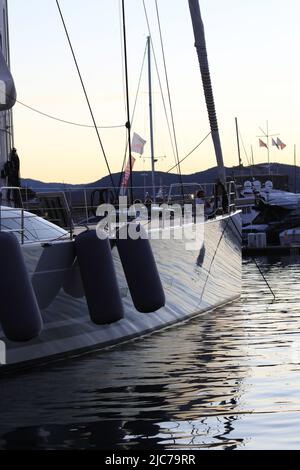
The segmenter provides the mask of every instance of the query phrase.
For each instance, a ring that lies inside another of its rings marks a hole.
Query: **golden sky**
[[[286,163],[293,163],[293,145],[299,144],[298,119],[300,100],[298,80],[300,66],[298,19],[300,15],[300,3],[295,0],[280,1],[276,0],[202,0],[201,5],[207,40],[207,46],[224,157],[226,166],[238,163],[234,117],[238,117],[240,129],[248,156],[253,145],[255,162],[267,161],[266,150],[258,147],[259,126],[265,128],[268,119],[270,133],[278,134],[287,147],[281,152],[272,147],[271,160]],[[12,71],[15,79],[19,100],[40,110],[60,118],[85,124],[92,124],[57,11],[54,0],[9,0]],[[124,124],[126,120],[123,89],[119,7],[119,0],[61,0],[61,4],[96,118],[99,126]],[[22,176],[47,181],[85,183],[97,180],[108,173],[98,143],[94,129],[76,127],[50,120],[16,104],[14,112],[15,143],[22,161]],[[158,0],[161,17],[178,144],[179,156],[183,157],[208,134],[209,129],[187,0]],[[147,34],[147,28],[141,0],[127,0],[127,25],[131,110],[134,102]],[[155,153],[158,158],[157,170],[164,171],[175,164],[155,69],[153,73],[154,137]],[[145,67],[132,129],[146,140],[145,159],[137,158],[136,170],[150,169],[150,160],[147,71]],[[126,134],[125,128],[99,130],[113,172],[119,171],[123,160]],[[182,165],[182,173],[192,173],[216,165],[212,145],[209,139]],[[163,83],[164,78],[154,1],[147,0],[153,42]],[[242,160],[247,163],[246,156],[242,149]]]

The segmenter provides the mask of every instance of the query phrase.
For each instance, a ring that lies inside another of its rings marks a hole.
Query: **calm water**
[[[245,261],[243,275],[243,295],[241,300],[222,309],[201,316],[185,324],[116,349],[68,361],[18,376],[7,377],[0,380],[0,448],[34,448],[171,449],[300,449],[300,258],[260,258],[259,263],[277,297],[274,302],[254,263]]]

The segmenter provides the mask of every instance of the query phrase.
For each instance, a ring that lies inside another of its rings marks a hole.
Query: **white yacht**
[[[249,245],[249,235],[253,244],[254,235],[264,234],[265,244],[288,246],[294,244],[299,244],[299,231],[298,233],[300,219],[299,215],[300,203],[300,194],[290,192],[274,188],[272,180],[268,180],[263,184],[257,179],[252,182],[249,180],[245,181],[243,187],[236,200],[236,205],[241,211],[243,241],[245,246]]]
[[[241,230],[240,215],[231,204],[203,222],[204,240],[192,249],[186,250],[187,240],[175,236],[175,232],[182,228],[174,225],[171,229],[171,237],[164,239],[164,226],[151,228],[151,221],[143,222],[152,230],[156,230],[158,236],[140,241],[129,240],[111,242],[98,240],[93,226],[76,226],[66,230],[27,210],[21,195],[18,208],[5,206],[7,199],[7,179],[2,175],[1,185],[2,203],[0,213],[0,350],[0,373],[53,360],[119,344],[185,321],[195,316],[237,299],[241,291]],[[6,77],[8,86],[13,87],[9,72],[7,2],[0,0],[0,30],[1,44],[0,77]],[[0,133],[0,171],[10,159],[12,145],[10,133]],[[198,0],[189,0],[197,44],[200,40],[197,28],[201,22]],[[11,125],[11,103],[2,106],[0,115],[1,127],[5,129]],[[219,146],[216,121],[211,125],[215,147]],[[219,147],[217,159],[220,166],[221,159]],[[180,327],[177,335],[180,342]]]

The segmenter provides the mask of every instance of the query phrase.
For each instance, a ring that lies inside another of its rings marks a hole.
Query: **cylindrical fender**
[[[98,238],[95,230],[91,230],[78,235],[75,240],[76,253],[90,315],[92,321],[97,324],[107,324],[115,322],[123,318],[124,314],[120,291],[117,280],[111,250],[111,246],[108,239],[102,240]]]
[[[38,336],[41,332],[43,323],[40,312],[34,292],[24,260],[20,245],[15,235],[10,233],[0,232],[0,276],[1,280],[0,285],[0,320],[5,336],[12,341],[28,341]]]
[[[126,239],[117,238],[116,243],[120,258],[123,268],[134,305],[137,310],[143,313],[147,313],[156,311],[165,305],[165,295],[150,243],[145,236],[134,239],[128,234]],[[141,231],[145,231],[141,226],[137,229]],[[128,231],[130,224],[125,229]],[[125,230],[123,226],[120,232]]]

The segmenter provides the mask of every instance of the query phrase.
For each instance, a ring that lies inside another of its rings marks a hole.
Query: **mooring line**
[[[252,259],[260,273],[265,282],[273,296],[274,300],[276,300],[276,294],[275,296],[274,292],[271,287],[264,275],[262,271],[255,258],[253,256]]]

